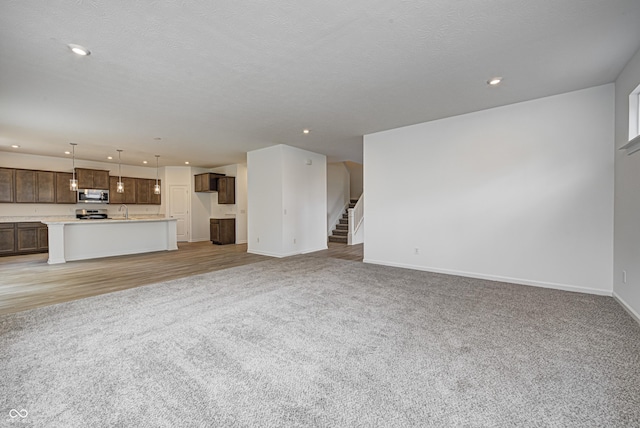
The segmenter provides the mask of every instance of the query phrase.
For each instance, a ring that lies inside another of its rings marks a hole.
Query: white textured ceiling
[[[20,144],[20,152],[59,156],[75,141],[77,158],[103,161],[121,147],[123,163],[137,164],[159,153],[162,165],[182,165],[186,159],[196,166],[210,167],[245,161],[247,151],[282,143],[328,155],[330,161],[347,160],[361,162],[363,134],[612,82],[640,45],[640,0],[331,0],[315,1],[283,0],[258,1],[216,0],[171,1],[91,0],[1,0],[0,5],[0,151],[11,151],[10,144]],[[70,43],[85,45],[93,52],[89,57],[74,56],[66,46]],[[489,88],[485,81],[494,75],[506,77],[501,87]],[[303,136],[303,127],[313,131]]]

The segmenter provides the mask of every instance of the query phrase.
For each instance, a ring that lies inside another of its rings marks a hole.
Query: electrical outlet
[[[258,243],[260,242],[260,238],[258,236],[256,239],[257,244]]]
[[[414,254],[417,255],[419,254],[419,248],[414,248]]]
[[[624,270],[622,272],[623,283],[627,284],[627,272],[628,271]]]
[[[296,244],[297,242],[296,238],[293,238],[293,243]]]

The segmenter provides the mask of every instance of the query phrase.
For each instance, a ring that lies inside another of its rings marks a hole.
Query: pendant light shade
[[[70,181],[70,191],[77,191],[78,189],[78,180],[76,179],[75,170],[75,149],[76,143],[69,143],[72,147],[72,154],[73,158],[72,163],[73,161],[72,168],[72,178],[68,181]]]
[[[118,153],[119,160],[118,158],[119,164],[119,176],[116,188],[117,193],[124,193],[124,185],[122,181],[121,172],[121,155],[122,149],[117,149]]]
[[[155,155],[156,159],[156,183],[154,187],[154,194],[158,195],[161,193],[161,189],[158,180],[158,160],[160,156],[159,155]]]

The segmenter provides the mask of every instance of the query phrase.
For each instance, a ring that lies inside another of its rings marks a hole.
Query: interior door
[[[172,185],[169,189],[169,217],[177,219],[177,241],[182,242],[189,241],[189,213],[188,209],[189,205],[189,191],[188,186],[178,185]]]

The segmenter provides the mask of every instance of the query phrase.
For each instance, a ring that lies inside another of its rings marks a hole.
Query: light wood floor
[[[258,262],[271,259],[270,257],[246,253],[247,244],[214,246],[209,241],[196,243],[179,243],[177,251],[150,253],[71,262],[55,265],[47,264],[48,254],[38,254],[19,256],[0,257],[0,315],[135,287],[164,281]],[[363,261],[363,245],[348,246],[344,244],[329,243],[329,249],[309,254],[315,257],[330,257],[356,261]]]

